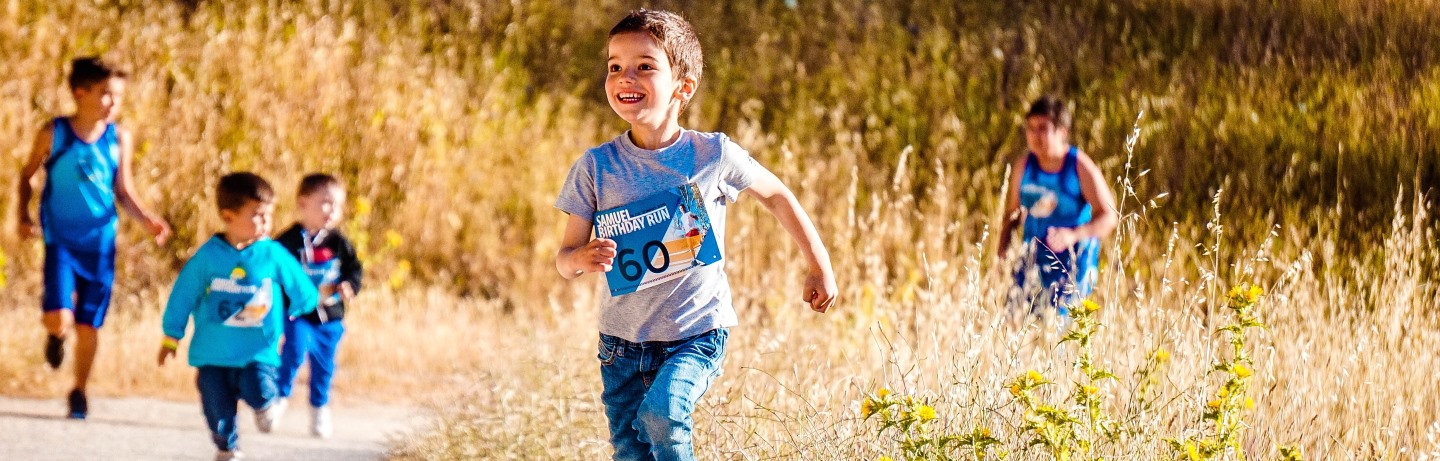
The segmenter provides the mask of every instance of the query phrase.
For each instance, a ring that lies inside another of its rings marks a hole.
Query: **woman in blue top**
[[[1012,305],[1023,303],[1036,315],[1051,307],[1061,316],[1068,314],[1068,308],[1088,296],[1094,287],[1098,263],[1099,239],[1112,232],[1118,221],[1112,193],[1105,185],[1100,170],[1089,157],[1068,142],[1071,116],[1063,101],[1046,95],[1033,103],[1025,117],[1025,129],[1028,153],[1013,162],[1006,200],[1005,218],[1001,229],[999,250],[1002,259],[1010,249],[1011,232],[1023,222],[1020,258],[1014,272],[1015,285],[1010,298]]]

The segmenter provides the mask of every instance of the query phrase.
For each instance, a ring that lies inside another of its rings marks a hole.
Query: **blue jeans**
[[[665,461],[694,459],[691,415],[697,402],[720,373],[728,333],[727,329],[717,329],[689,338],[675,341],[633,343],[617,337],[601,334],[599,344],[603,390],[602,397],[611,433],[611,444],[615,450],[614,459],[618,461],[646,460]]]
[[[238,401],[243,400],[255,410],[267,409],[277,396],[276,383],[276,367],[266,364],[253,362],[243,367],[199,366],[196,380],[206,421],[217,449],[230,452],[237,448],[238,437],[236,429],[236,420]]]
[[[308,358],[310,365],[309,388],[309,401],[312,407],[322,407],[328,403],[330,387],[335,368],[335,358],[338,345],[345,331],[343,323],[337,320],[316,325],[303,318],[285,320],[285,340],[281,350],[281,365],[279,372],[278,392],[281,397],[290,397],[294,379],[303,362]]]

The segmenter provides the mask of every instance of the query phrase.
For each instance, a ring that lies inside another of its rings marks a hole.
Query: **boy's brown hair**
[[[72,68],[68,80],[69,87],[73,90],[88,87],[97,83],[103,82],[111,78],[128,78],[128,72],[120,68],[115,64],[97,56],[75,58],[72,62]]]
[[[247,172],[240,172],[227,175],[221,178],[217,184],[216,193],[217,206],[221,210],[237,211],[250,201],[256,201],[262,203],[269,203],[274,201],[274,191],[270,184],[264,179],[257,175]]]
[[[313,173],[302,178],[297,192],[297,196],[307,196],[320,190],[326,188],[334,187],[343,189],[343,186],[338,179],[331,175],[323,173]]]
[[[643,32],[659,43],[667,55],[671,66],[677,78],[693,78],[698,84],[703,72],[703,53],[697,36],[691,24],[678,14],[666,11],[640,9],[630,13],[612,28],[609,34],[610,37],[629,32]]]
[[[1049,95],[1041,97],[1033,102],[1025,117],[1040,116],[1048,117],[1056,128],[1061,128],[1070,129],[1072,121],[1072,116],[1065,102],[1057,97]]]

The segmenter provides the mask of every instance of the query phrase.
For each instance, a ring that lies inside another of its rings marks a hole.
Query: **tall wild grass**
[[[729,458],[865,458],[894,448],[859,419],[859,401],[881,386],[929,399],[946,422],[984,424],[1013,444],[1017,411],[1002,383],[1032,368],[1060,377],[1073,357],[1054,345],[1053,330],[1014,321],[998,302],[1006,282],[993,251],[1005,162],[1024,149],[1018,125],[1026,103],[1047,92],[1075,101],[1074,139],[1113,180],[1126,219],[1104,254],[1097,354],[1114,370],[1134,370],[1159,346],[1172,352],[1160,406],[1135,417],[1156,432],[1119,446],[1140,458],[1162,457],[1158,438],[1189,432],[1218,380],[1205,372],[1216,358],[1218,301],[1229,286],[1250,281],[1268,288],[1260,309],[1270,328],[1257,336],[1259,370],[1247,444],[1256,453],[1296,442],[1312,457],[1407,457],[1436,448],[1434,364],[1437,249],[1431,191],[1440,181],[1440,20],[1434,0],[1243,2],[1193,0],[922,2],[828,0],[789,2],[648,2],[685,13],[700,33],[708,64],[698,100],[682,118],[687,128],[727,131],[795,190],[830,246],[845,301],[833,315],[809,316],[795,302],[801,263],[773,220],[751,203],[734,207],[728,257],[741,316],[722,377],[696,413],[702,455]],[[550,266],[564,219],[550,206],[570,163],[584,149],[624,131],[600,95],[604,33],[633,2],[68,1],[3,0],[0,11],[0,155],[17,171],[40,124],[71,107],[62,65],[72,57],[103,52],[133,69],[122,120],[140,139],[135,168],[141,196],[175,225],[176,239],[157,251],[126,221],[116,299],[95,385],[104,393],[157,395],[188,384],[188,370],[150,368],[160,309],[177,267],[218,225],[210,194],[216,177],[246,169],[270,178],[287,198],[303,173],[319,169],[345,177],[353,203],[347,229],[358,242],[371,274],[342,358],[341,395],[405,401],[416,395],[465,395],[464,404],[401,454],[419,457],[593,458],[607,453],[592,360],[594,278],[564,284]],[[67,381],[41,368],[36,314],[42,249],[0,233],[1,316],[13,332],[0,339],[0,392],[57,396]],[[0,224],[13,229],[16,203],[0,203]],[[1128,152],[1124,143],[1141,111],[1138,142]],[[0,175],[0,189],[15,190],[15,175]],[[291,201],[281,199],[278,217],[291,216]],[[1128,389],[1106,388],[1120,402]]]

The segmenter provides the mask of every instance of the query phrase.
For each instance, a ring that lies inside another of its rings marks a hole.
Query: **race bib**
[[[230,327],[257,328],[263,326],[263,321],[273,307],[272,279],[266,278],[261,280],[256,284],[246,277],[244,269],[237,267],[231,273],[229,278],[212,280],[206,295],[216,300],[214,304],[220,318],[224,319],[223,324]]]
[[[613,269],[605,274],[612,297],[632,293],[682,276],[685,271],[721,261],[721,254],[697,184],[691,183],[622,206],[601,211],[596,214],[595,223],[597,236],[614,240],[618,246]]]

